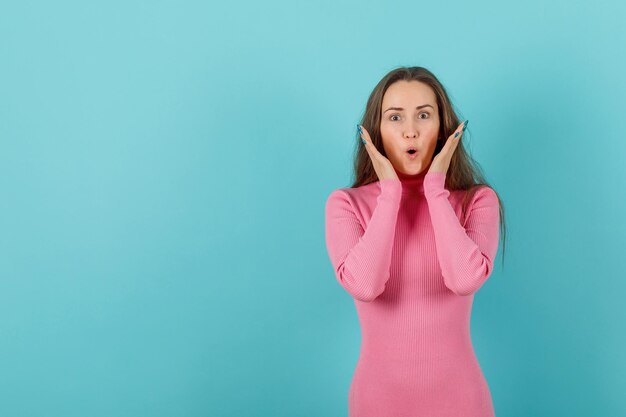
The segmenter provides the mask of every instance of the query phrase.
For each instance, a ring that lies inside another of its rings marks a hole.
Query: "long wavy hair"
[[[443,147],[447,138],[454,132],[461,122],[442,84],[433,73],[423,67],[399,67],[391,71],[382,78],[372,91],[367,102],[365,111],[360,123],[369,132],[372,142],[381,154],[387,157],[383,144],[380,130],[382,101],[385,93],[389,86],[398,81],[418,81],[431,87],[435,94],[439,111],[440,129],[436,146],[433,157],[438,154]],[[467,214],[468,205],[476,191],[482,186],[493,188],[486,180],[479,164],[465,151],[464,140],[459,142],[452,156],[445,180],[445,187],[450,190],[465,190],[462,206],[462,213],[464,219]],[[355,137],[356,147],[354,157],[354,173],[355,179],[351,187],[356,188],[379,180],[368,153],[362,143],[358,131]],[[502,265],[504,265],[504,256],[506,244],[506,226],[504,208],[501,198],[496,191],[499,202],[500,224],[503,248]],[[469,126],[463,134],[464,139],[469,135]]]

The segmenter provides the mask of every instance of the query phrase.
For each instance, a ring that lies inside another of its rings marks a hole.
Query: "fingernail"
[[[362,143],[365,144],[366,144],[366,142],[362,137],[361,139]]]
[[[456,138],[459,134],[459,132],[456,132],[454,136]]]
[[[362,130],[360,125],[358,124],[357,123],[357,128],[360,133],[362,133]]]

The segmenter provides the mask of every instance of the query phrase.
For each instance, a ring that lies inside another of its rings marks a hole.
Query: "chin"
[[[419,166],[407,167],[403,167],[403,169],[401,170],[403,174],[408,175],[416,175],[422,172],[423,170],[422,166],[421,165]]]

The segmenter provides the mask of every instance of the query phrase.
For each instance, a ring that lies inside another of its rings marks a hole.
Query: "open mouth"
[[[411,155],[416,153],[416,150],[415,149],[411,149],[407,151],[410,155],[411,153]]]

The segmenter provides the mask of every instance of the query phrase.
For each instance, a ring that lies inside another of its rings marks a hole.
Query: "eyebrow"
[[[390,107],[383,112],[384,113],[390,110],[396,110],[403,111],[404,109],[405,108],[397,107]],[[428,104],[422,104],[424,105],[417,106],[416,109],[418,110],[425,107],[431,107],[434,111],[434,107],[432,105]]]

